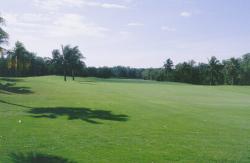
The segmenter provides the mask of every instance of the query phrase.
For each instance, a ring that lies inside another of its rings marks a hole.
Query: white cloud
[[[88,36],[103,37],[108,30],[108,29],[101,26],[99,26],[94,23],[87,23],[83,22],[83,18],[79,15],[75,14],[64,14],[62,17],[56,20],[50,34],[52,36],[63,36],[61,37],[69,36],[67,37],[83,35]]]
[[[127,26],[144,26],[144,24],[139,22],[130,22],[132,23],[128,23]]]
[[[163,26],[162,25],[161,30],[170,32],[174,32],[178,30],[177,29],[172,27],[167,26]]]
[[[55,11],[63,7],[96,7],[110,9],[126,9],[127,7],[127,6],[119,4],[111,3],[103,3],[91,0],[33,0],[33,3],[36,7],[52,11]]]
[[[48,10],[56,10],[63,5],[63,0],[62,1],[58,0],[33,0],[33,5],[36,7]]]
[[[25,36],[34,34],[40,37],[75,37],[79,36],[100,37],[104,37],[109,30],[107,28],[103,27],[91,22],[87,22],[81,15],[75,14],[63,14],[59,15],[41,14],[16,14],[8,13],[3,16],[8,20],[7,22],[9,29],[14,32],[18,35]]]
[[[135,0],[121,0],[127,3],[131,3]]]
[[[183,11],[185,12],[181,12],[180,15],[180,16],[185,17],[191,17],[193,15],[191,14],[193,13],[189,12]]]
[[[28,13],[21,14],[11,13],[4,13],[4,17],[6,18],[8,24],[9,22],[10,24],[17,23],[26,23],[26,24],[41,23],[46,22],[50,20],[49,17],[42,15],[44,14]]]
[[[107,8],[113,8],[122,9],[126,9],[127,7],[126,6],[117,4],[105,3],[101,4],[100,2],[100,7]]]

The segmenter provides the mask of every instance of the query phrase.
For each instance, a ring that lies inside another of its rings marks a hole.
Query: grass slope
[[[90,78],[79,78],[75,81],[64,82],[62,77],[52,76],[48,77],[40,77],[16,79],[12,78],[0,78],[0,162],[6,163],[11,162],[61,162],[65,163],[74,162],[141,162],[145,163],[172,162],[176,161],[183,162],[250,162],[250,87],[218,86],[214,87],[172,83],[163,83],[150,81],[109,79],[109,80]]]

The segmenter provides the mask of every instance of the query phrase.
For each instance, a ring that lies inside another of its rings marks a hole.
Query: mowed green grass
[[[37,157],[44,155],[48,160],[55,156],[57,160],[63,159],[81,163],[85,162],[104,163],[140,162],[144,163],[186,162],[250,162],[250,87],[244,86],[200,86],[176,83],[160,82],[137,80],[78,78],[74,82],[69,78],[68,82],[63,82],[63,77],[50,76],[48,77],[20,78],[16,80],[12,78],[2,78],[1,82],[3,86],[0,90],[0,162],[5,163],[19,161],[30,156]]]

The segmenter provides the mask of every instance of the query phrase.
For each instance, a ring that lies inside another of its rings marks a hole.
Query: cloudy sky
[[[215,55],[220,59],[232,57],[238,57],[245,53],[250,52],[250,16],[249,12],[250,0],[6,0],[2,0],[0,8],[1,15],[7,20],[5,28],[10,35],[10,41],[9,48],[12,48],[16,40],[20,40],[24,43],[28,50],[36,52],[40,56],[51,56],[51,51],[56,48],[60,48],[60,44],[65,44],[78,45],[86,58],[86,62],[88,66],[106,66],[123,65],[135,67],[160,67],[166,58],[172,58],[175,63],[192,59],[199,61],[206,62],[210,56]]]

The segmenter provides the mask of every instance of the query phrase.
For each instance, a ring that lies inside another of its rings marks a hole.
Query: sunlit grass
[[[230,86],[198,86],[185,84],[137,80],[109,79],[85,78],[78,78],[73,82],[69,77],[68,82],[64,82],[62,77],[51,76],[47,77],[24,78],[20,79],[2,78],[0,90],[0,162],[6,163],[18,160],[48,159],[68,162],[72,161],[79,162],[158,162],[169,162],[173,161],[188,162],[249,162],[250,130],[250,87]]]

